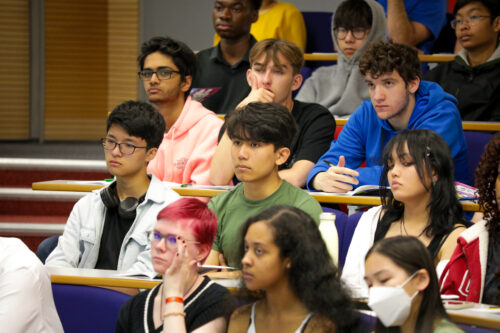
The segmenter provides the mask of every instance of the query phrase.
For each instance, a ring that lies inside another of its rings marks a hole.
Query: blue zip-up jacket
[[[366,100],[355,111],[346,123],[337,140],[332,142],[329,151],[325,153],[311,170],[308,177],[307,184],[308,189],[313,191],[312,180],[317,174],[328,170],[329,166],[324,160],[337,164],[340,156],[345,156],[346,166],[359,172],[358,183],[355,187],[366,185],[379,185],[382,168],[380,162],[383,147],[399,132],[392,129],[387,120],[379,120],[370,100]],[[453,96],[447,93],[436,83],[421,80],[419,88],[416,93],[416,101],[414,109],[406,129],[430,129],[441,135],[449,145],[454,162],[454,172],[456,180],[465,183],[469,183],[468,174],[467,146],[463,132],[461,118],[456,106],[457,101]],[[358,168],[365,160],[366,167]]]

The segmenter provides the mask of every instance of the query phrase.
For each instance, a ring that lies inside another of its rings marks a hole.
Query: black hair
[[[456,15],[459,10],[465,6],[471,3],[478,2],[482,4],[490,13],[491,17],[491,23],[496,17],[500,16],[500,2],[497,0],[457,0],[454,7],[453,14]]]
[[[342,285],[337,268],[334,264],[328,252],[319,230],[312,217],[298,208],[286,205],[277,205],[266,209],[257,215],[249,218],[242,227],[238,254],[240,263],[245,253],[244,238],[250,226],[257,222],[265,222],[272,231],[274,242],[279,249],[281,259],[289,258],[290,264],[288,271],[289,284],[297,297],[309,311],[326,317],[337,326],[337,332],[351,332],[358,323],[358,317],[355,313],[348,291]]]
[[[385,74],[396,70],[407,86],[410,81],[422,78],[421,67],[419,58],[416,49],[407,45],[392,42],[380,41],[370,43],[361,56],[359,64],[359,71],[363,76],[370,75],[375,79]]]
[[[334,15],[333,28],[337,28],[341,27],[350,30],[360,27],[366,29],[370,29],[372,25],[373,16],[372,11],[369,5],[363,0],[346,0],[339,5]]]
[[[232,140],[236,139],[240,140],[260,142],[274,144],[275,150],[284,147],[290,148],[293,140],[298,130],[295,120],[291,113],[285,106],[275,103],[268,103],[254,102],[246,105],[231,112],[226,121],[228,137]]]
[[[384,149],[383,158],[383,169],[379,185],[383,186],[387,184],[389,170],[394,163],[392,155],[394,150],[398,158],[402,158],[405,152],[405,144],[412,161],[415,165],[418,175],[422,183],[431,194],[427,207],[429,214],[429,222],[424,231],[427,237],[448,235],[453,229],[456,223],[467,224],[462,213],[462,208],[457,198],[454,182],[453,161],[448,145],[440,135],[430,130],[422,129],[404,130],[392,138]],[[379,223],[383,225],[389,225],[394,222],[401,219],[404,213],[404,204],[396,200],[390,190],[381,190],[382,202],[385,212]],[[433,174],[438,178],[434,182]]]
[[[496,187],[495,187],[498,176],[498,169],[500,161],[500,133],[496,133],[486,146],[476,169],[476,186],[478,190],[479,197],[478,202],[484,212],[484,220],[486,221],[490,240],[495,244],[500,244],[500,212],[497,199],[500,195],[496,191]]]
[[[144,63],[147,56],[153,53],[158,52],[171,57],[173,62],[177,67],[180,73],[181,81],[185,80],[186,76],[191,76],[193,81],[194,81],[197,68],[197,61],[194,52],[184,43],[167,36],[165,37],[154,37],[141,45],[141,52],[138,57],[138,61],[140,70],[144,70]],[[189,90],[185,92],[186,99],[189,94]]]
[[[438,280],[435,268],[430,253],[420,240],[414,237],[408,236],[399,236],[394,237],[385,238],[375,243],[367,253],[365,257],[365,262],[372,253],[378,253],[388,258],[398,266],[404,270],[409,276],[421,269],[425,269],[429,276],[429,284],[426,289],[422,292],[422,301],[419,309],[415,326],[413,332],[432,332],[434,323],[436,318],[449,318],[444,308],[441,300]],[[378,319],[375,332],[400,332],[400,327],[385,327]]]
[[[154,148],[158,148],[163,139],[165,128],[165,122],[163,116],[150,104],[137,101],[127,101],[114,108],[107,118],[107,124],[106,131],[109,131],[110,127],[115,124],[123,128],[129,135],[141,138],[145,140],[147,145],[147,149]]]

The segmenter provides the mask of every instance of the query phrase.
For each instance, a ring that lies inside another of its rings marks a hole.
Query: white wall
[[[200,50],[211,46],[214,32],[212,24],[212,11],[214,0],[140,0],[141,12],[141,16],[140,20],[141,30],[140,41],[142,42],[154,36],[163,35],[167,35],[185,42],[194,50]],[[292,3],[301,11],[334,11],[338,5],[343,0],[287,0]]]

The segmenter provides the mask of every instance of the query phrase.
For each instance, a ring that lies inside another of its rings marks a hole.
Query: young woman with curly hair
[[[254,333],[259,332],[352,332],[356,330],[357,318],[348,294],[341,285],[337,270],[329,256],[318,228],[311,217],[299,209],[291,206],[280,205],[274,206],[247,220],[242,229],[242,242],[240,249],[243,277],[246,286],[250,291],[263,290],[266,296],[255,303],[246,305],[236,310],[231,317],[228,330],[229,333],[244,332]]]
[[[377,315],[376,333],[409,332],[458,333],[463,331],[453,324],[446,313],[440,297],[438,281],[432,258],[425,246],[416,237],[402,236],[381,239],[368,252],[365,259],[365,279],[370,289],[368,305]]]
[[[450,261],[446,267],[441,279],[441,293],[458,295],[460,299],[491,304],[500,304],[499,294],[500,282],[500,212],[499,208],[500,202],[500,134],[496,134],[487,145],[476,170],[476,184],[479,196],[479,204],[484,212],[483,219],[462,233],[459,238],[457,246]]]
[[[346,258],[342,273],[342,279],[352,290],[355,296],[362,297],[368,296],[368,289],[363,279],[364,273],[363,258],[372,244],[380,239],[397,236],[415,236],[428,248],[438,272],[442,271],[453,253],[458,236],[465,228],[467,221],[464,219],[461,206],[456,196],[453,173],[453,162],[448,145],[440,135],[430,130],[404,130],[389,141],[383,152],[383,168],[380,185],[390,184],[390,190],[382,191],[382,206],[371,208],[362,215],[354,233]]]

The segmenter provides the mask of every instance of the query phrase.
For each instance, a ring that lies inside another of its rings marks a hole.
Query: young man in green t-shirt
[[[235,175],[241,182],[231,191],[217,195],[208,204],[218,217],[218,229],[212,250],[206,262],[207,265],[220,265],[239,266],[236,256],[240,239],[240,227],[248,217],[255,215],[269,207],[280,204],[288,204],[299,208],[310,214],[318,224],[321,207],[318,202],[303,190],[281,179],[278,173],[278,167],[286,161],[290,154],[290,147],[297,130],[297,126],[292,115],[286,107],[275,103],[266,103],[254,102],[232,112],[226,121],[228,135],[231,141],[231,154]],[[238,273],[234,274],[225,273],[223,277],[236,277]]]

